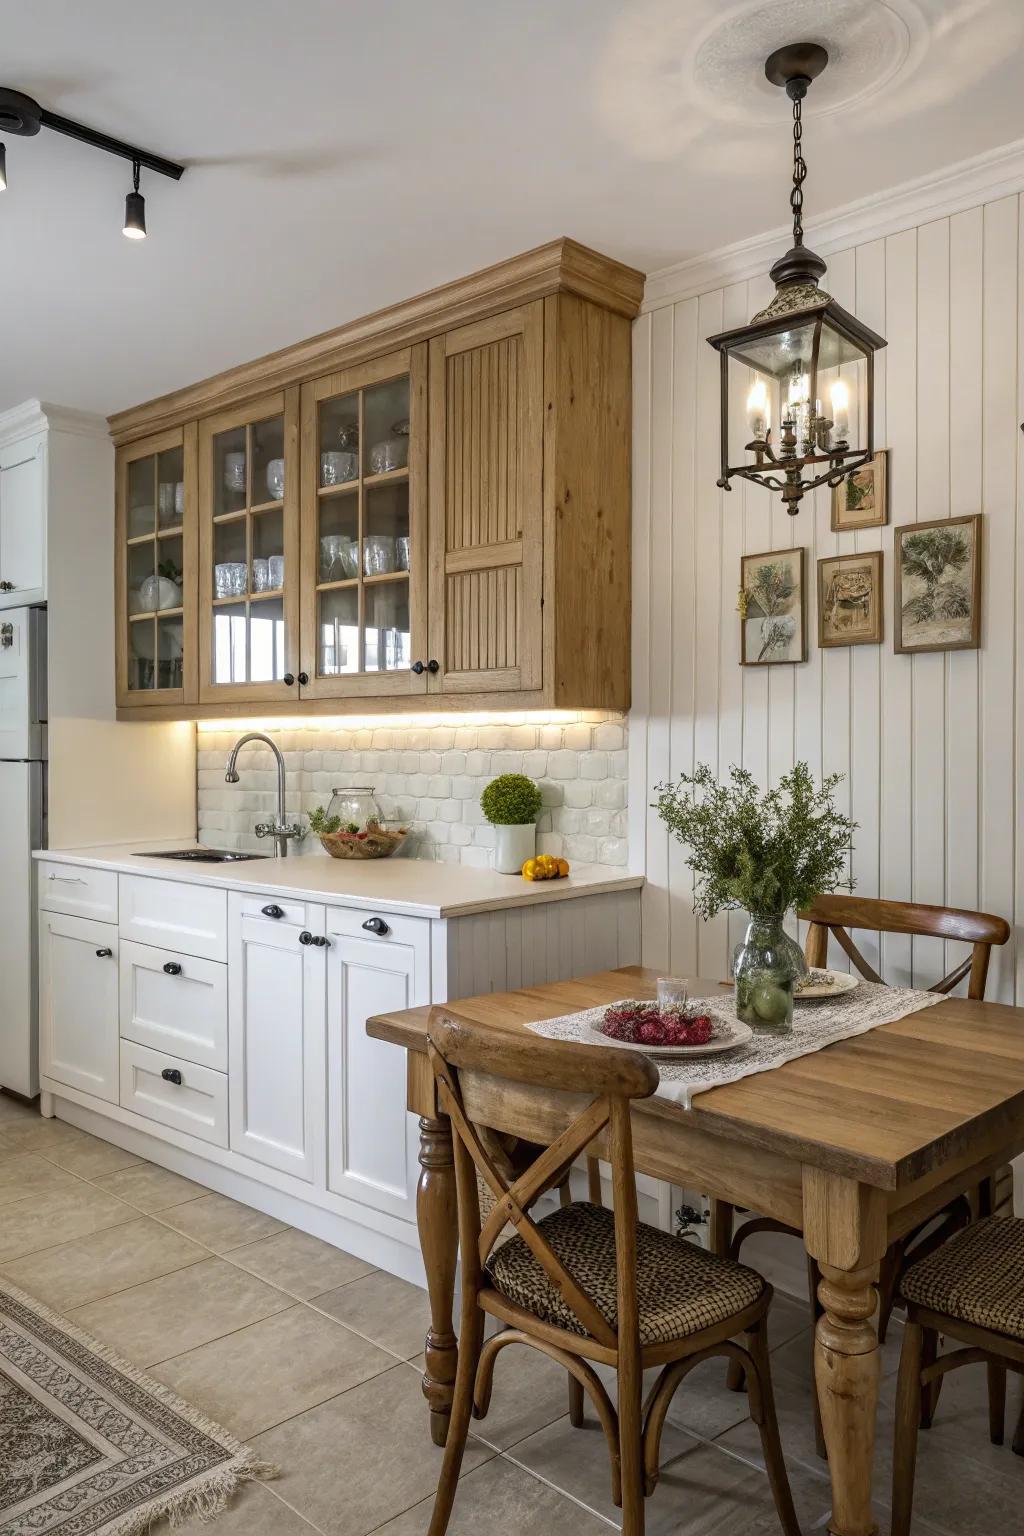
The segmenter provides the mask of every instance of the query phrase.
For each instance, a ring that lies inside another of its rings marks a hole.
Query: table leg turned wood
[[[417,1222],[429,1293],[431,1320],[425,1343],[425,1368],[422,1386],[430,1408],[431,1435],[435,1445],[444,1446],[447,1437],[458,1361],[458,1348],[453,1321],[453,1313],[458,1247],[456,1192],[451,1126],[447,1117],[420,1117],[420,1172],[417,1195]]]

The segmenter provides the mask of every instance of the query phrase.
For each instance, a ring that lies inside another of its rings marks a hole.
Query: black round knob
[[[436,674],[440,669],[440,663],[435,659],[430,659],[427,663],[427,670],[432,674]]]
[[[181,1085],[183,1081],[182,1074],[180,1070],[172,1068],[164,1068],[161,1072],[162,1079],[176,1085]]]
[[[288,686],[293,686],[295,681],[294,675],[290,672],[285,672],[283,679],[284,683]]]
[[[308,684],[309,680],[308,674],[304,671],[300,671],[298,675],[298,681],[300,685],[304,686]]]
[[[113,952],[111,948],[107,947],[103,947],[96,950],[97,957],[102,958],[108,958],[112,957]]]
[[[410,670],[417,675],[421,675],[425,669],[424,662],[417,660],[411,664]]]
[[[300,944],[307,946],[314,943],[314,936],[307,930],[303,930],[298,937]]]
[[[2,580],[0,583],[0,591],[7,592],[11,592],[15,590],[14,583],[8,580]]]
[[[366,920],[362,924],[363,929],[372,933],[378,936],[385,936],[391,931],[389,926],[381,917],[375,916]]]
[[[180,963],[174,961],[170,961],[163,964],[163,969],[166,974],[173,976],[181,975],[182,967]]]
[[[329,947],[330,942],[328,938],[324,936],[315,936],[313,942],[316,947]]]
[[[284,916],[284,912],[282,908],[276,904],[271,903],[265,906],[261,910],[263,915],[275,919],[279,919]]]

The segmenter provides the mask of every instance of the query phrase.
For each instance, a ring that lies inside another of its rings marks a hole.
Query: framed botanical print
[[[887,450],[879,450],[869,462],[833,488],[831,506],[831,528],[833,532],[846,532],[888,524],[887,475]]]
[[[802,662],[807,658],[806,638],[805,552],[802,548],[743,556],[741,562],[741,579],[739,605],[741,620],[741,665],[765,665]]]
[[[821,648],[881,643],[883,635],[882,598],[882,552],[872,552],[823,558],[818,560],[818,641]]]
[[[980,646],[982,514],[969,515],[901,525],[894,529],[895,578],[895,650],[900,653],[975,648]]]

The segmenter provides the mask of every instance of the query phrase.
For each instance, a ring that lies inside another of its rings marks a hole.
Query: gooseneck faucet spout
[[[232,784],[238,783],[237,758],[242,747],[251,742],[259,742],[268,747],[276,759],[277,773],[278,811],[275,822],[256,824],[255,831],[257,837],[272,836],[275,841],[277,857],[287,857],[289,840],[302,840],[305,834],[300,824],[287,824],[285,811],[286,801],[286,770],[283,755],[275,742],[263,732],[247,732],[235,743],[228,757],[225,774],[225,781]]]

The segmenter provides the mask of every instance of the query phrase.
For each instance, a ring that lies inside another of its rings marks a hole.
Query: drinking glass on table
[[[688,998],[688,980],[680,977],[658,977],[656,982],[658,1007],[660,1012],[685,1009]]]

